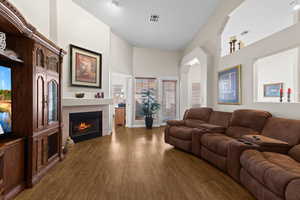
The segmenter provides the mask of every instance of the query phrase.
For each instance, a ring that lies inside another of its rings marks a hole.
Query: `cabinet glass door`
[[[55,80],[51,81],[50,81],[48,85],[48,119],[48,123],[54,122],[58,121],[58,85]]]

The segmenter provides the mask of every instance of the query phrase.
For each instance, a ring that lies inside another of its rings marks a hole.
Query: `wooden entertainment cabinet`
[[[29,23],[25,19],[9,1],[5,0],[0,0],[0,31],[6,33],[7,39],[7,49],[11,50],[16,53],[19,57],[12,57],[3,52],[0,52],[0,65],[12,68],[12,134],[4,138],[0,139],[0,199],[11,199],[26,187],[31,187],[39,181],[49,168],[62,159],[62,132],[61,101],[62,63],[63,57],[66,53],[60,48],[41,34]]]

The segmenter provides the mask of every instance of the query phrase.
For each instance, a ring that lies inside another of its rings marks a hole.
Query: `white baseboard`
[[[125,127],[132,128],[143,128],[147,127],[144,125],[130,125],[132,126],[127,126]],[[156,128],[161,127],[161,125],[156,124],[152,126]]]

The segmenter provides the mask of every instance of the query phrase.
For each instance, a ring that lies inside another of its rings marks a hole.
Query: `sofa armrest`
[[[167,120],[167,125],[172,126],[185,126],[185,120],[169,120],[168,122]]]
[[[246,135],[241,138],[241,139],[257,145],[259,146],[262,151],[267,151],[281,153],[287,154],[291,147],[288,143],[280,140],[275,139],[261,135]]]
[[[227,170],[229,175],[237,181],[239,182],[240,180],[240,171],[241,169],[240,158],[243,152],[247,150],[259,150],[259,146],[242,140],[235,140],[229,144],[229,146],[227,154]]]
[[[200,128],[194,128],[192,132],[192,153],[196,156],[200,158],[201,158],[201,139],[203,135],[208,133],[206,129]]]
[[[299,200],[300,198],[300,179],[294,179],[296,180],[292,180],[287,186],[285,193],[286,200]]]

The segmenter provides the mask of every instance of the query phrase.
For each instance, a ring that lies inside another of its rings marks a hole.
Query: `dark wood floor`
[[[163,142],[163,129],[155,129],[151,131],[143,129],[132,129],[118,128],[112,136],[108,136],[76,144],[73,150],[68,154],[66,159],[53,168],[49,174],[37,185],[33,189],[29,189],[20,194],[16,200],[253,200],[254,198],[244,189],[224,174],[200,159],[175,149]]]

